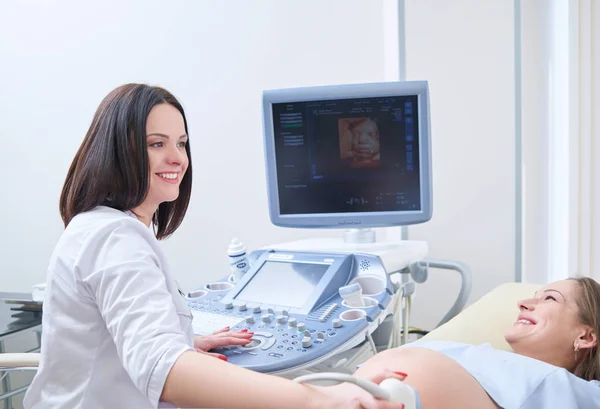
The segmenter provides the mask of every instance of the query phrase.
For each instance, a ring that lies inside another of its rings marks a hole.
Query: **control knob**
[[[343,325],[342,324],[341,320],[336,318],[332,320],[333,326],[335,328],[339,328]]]
[[[245,322],[248,324],[253,324],[255,321],[254,317],[250,315],[245,317]]]
[[[270,314],[263,314],[261,318],[264,323],[270,323],[272,319]]]
[[[308,336],[304,336],[302,340],[302,346],[303,348],[307,348],[311,346],[312,346],[313,340],[312,342],[312,337]]]
[[[286,322],[286,317],[282,315],[279,315],[276,320],[277,320],[278,325],[279,324],[285,324]]]
[[[299,332],[304,332],[306,329],[306,324],[302,322],[297,324],[297,328]]]
[[[288,326],[291,328],[296,327],[297,323],[297,319],[295,318],[289,318],[288,322]]]

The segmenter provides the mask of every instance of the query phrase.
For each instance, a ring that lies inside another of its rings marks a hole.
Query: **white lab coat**
[[[159,401],[166,378],[172,366],[182,353],[193,349],[192,315],[168,269],[165,258],[152,232],[130,212],[123,212],[105,207],[99,207],[91,211],[78,215],[71,221],[58,242],[49,265],[42,323],[41,364],[24,400],[25,408],[30,409],[99,409],[172,407]]]

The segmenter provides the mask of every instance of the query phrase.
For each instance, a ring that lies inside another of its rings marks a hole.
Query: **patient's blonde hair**
[[[598,341],[600,337],[600,284],[593,279],[586,277],[576,277],[569,279],[579,283],[581,290],[581,296],[576,300],[579,310],[579,317],[582,323],[591,327],[595,333]],[[582,352],[582,357],[575,367],[574,374],[586,380],[600,380],[600,355],[598,345]]]

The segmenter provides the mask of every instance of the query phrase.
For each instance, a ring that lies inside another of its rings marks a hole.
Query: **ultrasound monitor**
[[[432,215],[431,151],[428,83],[424,81],[397,82],[342,85],[269,90],[263,92],[263,119],[269,212],[272,223],[277,226],[304,228],[351,228],[355,229],[409,225],[429,221]]]

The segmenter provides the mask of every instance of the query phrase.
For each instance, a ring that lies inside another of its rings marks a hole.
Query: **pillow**
[[[515,322],[519,313],[517,305],[518,301],[532,296],[543,285],[511,282],[500,285],[463,310],[453,318],[441,326],[435,329],[417,341],[426,340],[441,340],[452,341],[476,345],[484,343],[489,343],[495,348],[508,351],[513,351],[504,339],[504,334]]]

